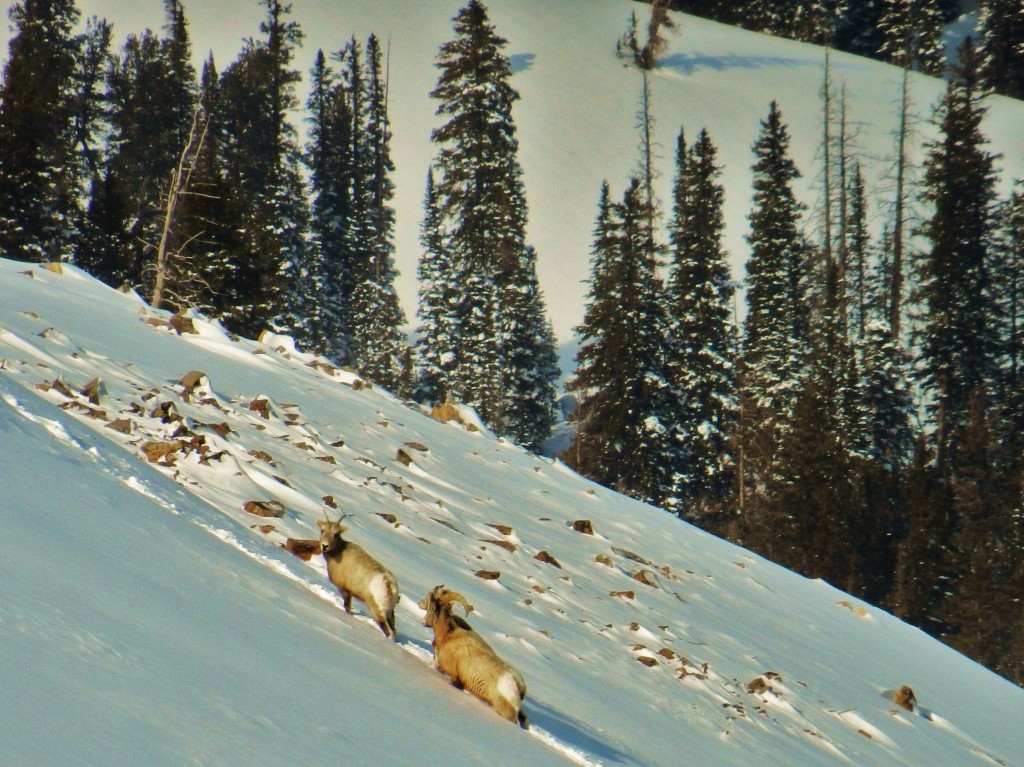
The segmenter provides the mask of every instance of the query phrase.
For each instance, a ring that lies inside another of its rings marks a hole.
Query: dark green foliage
[[[1024,98],[1024,2],[1020,0],[984,0],[979,23],[980,45],[982,49],[984,82],[996,92],[1018,99]]]
[[[577,395],[579,404],[574,419],[577,434],[575,443],[563,458],[585,476],[639,499],[675,511],[680,511],[676,494],[682,443],[675,421],[681,402],[670,384],[666,348],[669,318],[662,301],[664,288],[657,274],[657,263],[647,229],[648,216],[639,181],[633,180],[620,204],[611,204],[606,184],[602,191],[596,230],[589,299],[584,322],[577,330],[581,341],[576,374],[566,387]]]
[[[354,365],[371,380],[402,396],[409,395],[408,371],[405,366],[407,344],[400,328],[406,322],[393,286],[396,276],[393,254],[394,210],[389,206],[395,190],[390,175],[394,168],[390,153],[390,131],[387,112],[387,86],[382,69],[382,53],[378,39],[371,35],[367,43],[364,70],[366,74],[365,99],[353,99],[353,182],[352,219],[348,225],[354,236],[350,240],[353,289],[349,317],[350,339]],[[349,89],[352,94],[358,93],[362,81],[355,62],[358,48],[352,44],[349,54],[352,74]]]
[[[0,88],[0,250],[6,257],[27,261],[67,260],[70,256],[70,248],[79,213],[78,191],[75,186],[77,159],[75,155],[75,76],[81,41],[71,34],[79,15],[73,0],[25,0],[10,7],[10,16],[14,30]]]
[[[735,335],[731,320],[734,289],[722,243],[724,190],[718,180],[721,171],[716,161],[717,152],[706,131],[702,130],[692,148],[686,147],[682,130],[678,138],[672,220],[670,226],[672,271],[668,285],[672,325],[669,363],[674,387],[683,395],[684,404],[676,418],[685,442],[684,462],[679,469],[679,497],[686,515],[694,513],[691,504],[720,504],[730,492],[734,483],[731,438],[737,418],[736,384],[734,374]]]
[[[972,395],[984,389],[991,391],[995,370],[997,348],[990,252],[994,231],[995,193],[994,157],[984,149],[985,140],[979,128],[983,117],[977,57],[969,38],[960,50],[960,64],[954,72],[936,116],[940,137],[930,145],[926,165],[923,199],[931,206],[932,215],[921,230],[930,245],[918,263],[919,299],[924,309],[921,334],[922,380],[934,395],[930,410],[935,424],[939,464],[955,459],[956,435],[964,422]]]
[[[795,197],[791,183],[800,175],[788,154],[789,136],[776,103],[772,102],[769,114],[754,145],[754,208],[750,215],[751,230],[748,239],[751,249],[747,267],[747,312],[744,343],[745,386],[756,393],[749,416],[769,435],[781,427],[784,415],[792,409],[804,370],[809,341],[809,318],[806,277],[807,248],[797,227],[802,207]]]
[[[286,20],[291,7],[276,0],[263,0],[267,17],[260,27],[266,38],[260,41],[248,40],[241,54],[223,73],[220,84],[225,182],[232,193],[229,203],[239,236],[225,256],[233,277],[225,290],[222,320],[229,329],[253,338],[269,327],[302,336],[306,308],[300,289],[309,270],[304,240],[308,215],[299,168],[300,154],[288,114],[297,104],[294,89],[300,74],[290,67],[295,50],[303,38],[297,24]]]
[[[438,114],[447,121],[433,132],[432,140],[438,145],[436,199],[445,234],[443,266],[451,271],[437,279],[447,280],[461,292],[458,300],[449,299],[426,308],[428,313],[451,307],[455,313],[441,324],[457,332],[442,339],[451,347],[430,351],[433,359],[446,359],[445,366],[432,366],[431,375],[446,373],[446,380],[436,381],[437,394],[471,404],[492,429],[536,448],[550,431],[554,407],[554,348],[536,278],[536,253],[524,240],[527,214],[512,107],[519,95],[510,85],[511,71],[508,58],[501,52],[507,42],[496,34],[482,3],[472,0],[454,19],[455,38],[442,46],[438,57],[439,79],[432,96],[439,101]]]

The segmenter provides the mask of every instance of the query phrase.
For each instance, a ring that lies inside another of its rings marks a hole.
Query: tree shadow
[[[600,738],[600,735],[589,730],[578,721],[565,715],[565,713],[531,697],[527,697],[525,709],[531,725],[543,730],[568,747],[579,751],[584,758],[598,763],[625,765],[629,767],[644,767],[645,763],[635,757],[616,748]]]
[[[532,68],[536,57],[534,53],[523,53],[521,54],[514,54],[510,56],[510,66],[513,74],[522,72]]]
[[[732,69],[756,69],[768,67],[790,67],[809,66],[820,67],[819,63],[797,59],[768,56],[747,56],[732,54],[719,56],[697,55],[676,53],[658,59],[657,67],[663,69],[671,69],[685,75],[692,74],[701,69],[709,69],[717,71],[724,71]]]

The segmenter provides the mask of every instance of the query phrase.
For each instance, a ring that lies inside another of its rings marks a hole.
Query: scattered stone
[[[176,331],[179,336],[185,333],[199,335],[192,318],[181,314],[174,314],[170,319],[169,324],[172,329]]]
[[[486,580],[496,580],[500,578],[500,572],[491,570],[478,570],[473,574],[477,577]]]
[[[559,569],[562,568],[561,564],[551,555],[546,551],[542,550],[535,555],[534,559],[551,565]]]
[[[498,546],[511,553],[515,553],[517,550],[517,546],[512,542],[491,538],[481,538],[480,541],[486,544]]]
[[[308,561],[315,555],[322,553],[322,547],[319,540],[301,539],[296,539],[289,537],[281,547],[304,561]]]
[[[119,418],[105,424],[106,427],[123,434],[130,435],[133,430],[133,423],[130,419],[124,418]]]
[[[283,504],[275,500],[270,501],[249,501],[244,504],[243,509],[247,512],[257,516],[279,518],[285,516],[285,508]]]
[[[594,528],[592,523],[590,520],[583,519],[579,520],[572,521],[572,528],[578,532],[589,535],[594,535]]]

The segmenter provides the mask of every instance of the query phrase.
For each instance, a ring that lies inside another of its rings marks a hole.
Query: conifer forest
[[[482,0],[467,0],[436,58],[434,154],[423,188],[417,307],[401,307],[395,287],[394,192],[386,45],[377,37],[342,40],[302,74],[294,62],[305,37],[286,0],[261,0],[257,31],[221,70],[211,56],[197,72],[183,0],[164,0],[165,26],[116,40],[109,22],[82,18],[73,0],[22,0],[10,6],[11,37],[0,81],[0,256],[28,262],[66,261],[114,287],[136,291],[158,309],[201,311],[237,335],[255,337],[269,328],[407,400],[470,405],[495,434],[540,453],[564,412],[575,436],[559,458],[582,475],[876,604],[1020,685],[1024,683],[1024,183],[997,194],[998,167],[982,126],[990,94],[1024,99],[1024,0],[981,0],[978,33],[947,58],[941,30],[962,11],[955,0],[658,0],[638,4],[608,53],[643,72],[657,67],[662,36],[675,10],[864,56],[945,79],[945,94],[930,117],[937,136],[915,168],[901,136],[882,231],[871,224],[876,197],[858,166],[839,88],[822,73],[822,198],[814,207],[797,198],[786,116],[778,103],[766,103],[749,168],[753,179],[745,274],[732,275],[723,243],[723,181],[714,135],[680,132],[667,168],[651,149],[647,75],[639,98],[637,171],[632,179],[595,188],[590,272],[575,364],[561,392],[557,347],[527,230],[528,207],[513,108],[518,100],[505,41]],[[672,199],[660,202],[652,187],[656,174],[672,175]]]

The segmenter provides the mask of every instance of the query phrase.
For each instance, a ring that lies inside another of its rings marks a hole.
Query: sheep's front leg
[[[352,594],[344,590],[341,590],[341,595],[343,599],[343,606],[345,610],[348,614],[352,614],[351,604],[352,598]]]

